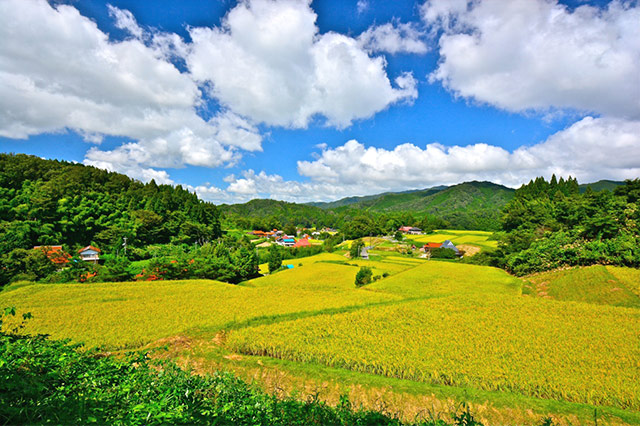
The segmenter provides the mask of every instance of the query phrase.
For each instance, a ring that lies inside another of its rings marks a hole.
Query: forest
[[[496,251],[482,253],[469,260],[474,263],[482,263],[500,267],[519,276],[563,267],[601,264],[636,267],[640,266],[640,211],[638,203],[640,199],[640,179],[628,180],[613,191],[605,190],[595,192],[589,187],[582,194],[576,179],[557,179],[554,175],[549,182],[540,177],[523,186],[516,191],[514,199],[504,208],[499,236],[499,247]]]

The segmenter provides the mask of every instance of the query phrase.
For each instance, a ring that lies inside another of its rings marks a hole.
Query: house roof
[[[295,243],[294,247],[300,247],[309,246],[311,245],[308,240],[307,238],[301,238],[303,239],[300,239]]]
[[[90,245],[78,250],[78,253],[81,253],[86,251],[91,250],[98,252],[101,252],[101,250],[93,246]]]
[[[68,263],[71,256],[67,253],[62,250],[62,246],[34,246],[34,249],[39,249],[44,251],[46,255],[52,263],[57,264],[64,264]]]
[[[440,248],[442,245],[442,243],[438,243],[431,242],[424,244],[423,248]]]

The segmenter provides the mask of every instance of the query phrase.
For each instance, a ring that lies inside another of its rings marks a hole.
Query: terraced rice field
[[[468,231],[446,230],[439,230],[433,233],[424,235],[417,235],[407,236],[407,239],[423,244],[430,242],[441,243],[447,240],[451,240],[456,245],[467,245],[476,246],[488,250],[495,249],[497,246],[497,241],[487,239],[493,234],[491,232],[479,231]]]
[[[352,260],[339,253],[325,253],[307,258],[286,260],[296,267],[250,281],[237,286],[206,280],[91,284],[39,284],[10,288],[0,292],[0,307],[16,306],[20,312],[31,312],[35,316],[24,331],[50,334],[56,338],[68,338],[112,350],[137,347],[172,336],[199,336],[207,342],[220,330],[226,330],[227,344],[214,350],[279,358],[303,366],[322,366],[403,379],[435,386],[445,385],[465,389],[511,392],[515,395],[614,407],[636,414],[640,409],[640,282],[640,270],[600,266],[541,274],[520,279],[494,268],[450,262],[429,261],[371,249],[371,260]],[[360,266],[371,266],[375,275],[389,275],[358,290],[353,283]],[[446,231],[441,238],[486,238],[487,234]],[[541,284],[547,283],[547,294],[537,294]]]
[[[509,297],[493,294],[468,296],[457,296],[397,304],[335,315],[323,315],[270,325],[247,328],[231,334],[229,344],[238,352],[320,364],[363,372],[431,383],[516,392],[532,396],[640,410],[640,310]]]
[[[159,338],[185,333],[195,333],[201,330],[215,330],[237,327],[245,322],[267,317],[302,314],[309,312],[341,309],[397,300],[399,296],[355,288],[354,281],[357,267],[323,263],[302,267],[272,275],[255,281],[255,287],[236,286],[214,281],[203,280],[86,284],[36,284],[0,293],[0,306],[16,306],[20,312],[31,312],[35,318],[28,323],[26,332],[47,333],[56,338],[68,338],[94,346],[101,346],[111,350],[138,347]]]

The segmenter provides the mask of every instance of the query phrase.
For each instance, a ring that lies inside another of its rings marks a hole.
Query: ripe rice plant
[[[368,373],[431,383],[521,393],[529,396],[640,410],[640,310],[633,309],[499,295],[487,293],[439,298],[370,308],[337,315],[323,315],[275,324],[253,327],[233,332],[228,341],[231,348],[242,353],[267,356],[308,363],[316,363]]]
[[[236,286],[215,281],[202,280],[82,284],[35,284],[0,293],[0,306],[16,306],[20,312],[32,312],[35,318],[27,324],[26,332],[51,334],[54,338],[71,338],[77,342],[83,342],[89,346],[101,346],[111,350],[138,347],[156,339],[183,333],[194,333],[200,330],[219,330],[262,318],[344,308],[396,300],[399,296],[358,289],[353,285],[357,267],[319,263],[312,266],[302,267],[254,280],[256,287]]]

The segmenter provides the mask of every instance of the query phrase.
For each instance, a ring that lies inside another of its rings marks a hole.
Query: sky
[[[640,5],[638,1],[478,0],[315,0],[153,0],[68,0],[0,0],[0,151],[71,161],[122,173],[141,181],[180,185],[215,203],[238,203],[259,197],[298,202],[334,200],[349,196],[418,189],[482,179],[516,188],[538,176],[574,176],[581,182],[640,178]]]

